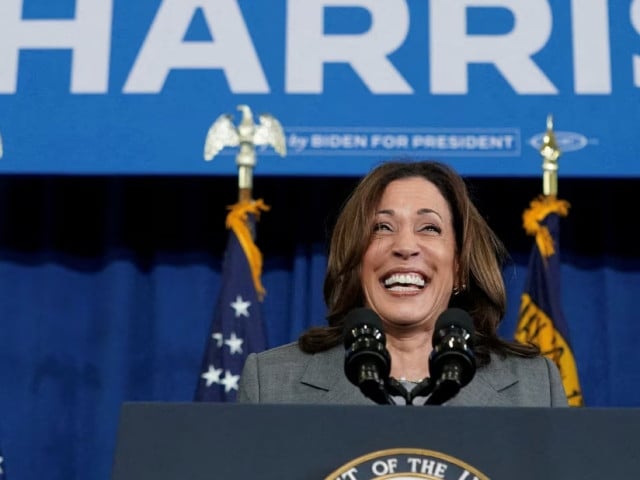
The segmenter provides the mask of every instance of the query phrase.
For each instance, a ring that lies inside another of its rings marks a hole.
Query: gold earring
[[[458,295],[462,292],[466,290],[467,285],[463,283],[461,286],[456,285],[455,287],[454,285],[452,292],[454,297]]]

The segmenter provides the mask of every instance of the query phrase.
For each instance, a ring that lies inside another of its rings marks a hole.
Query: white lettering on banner
[[[320,149],[327,148],[334,149],[341,148],[345,149],[362,148],[367,148],[368,144],[368,136],[349,134],[312,134],[310,138],[310,146],[314,149]]]
[[[409,147],[409,138],[407,135],[399,134],[371,134],[371,145],[373,148],[380,147],[387,149],[405,149]]]
[[[572,34],[574,53],[574,89],[577,94],[611,94],[611,67],[609,37],[609,27],[608,0],[590,0],[588,9],[583,8],[585,0],[572,0]]]
[[[269,87],[243,17],[236,0],[163,0],[124,88],[124,93],[156,93],[160,92],[170,71],[175,68],[207,69],[218,68],[224,70],[232,93],[269,93]],[[198,8],[201,8],[215,41],[182,41]]]
[[[430,0],[430,26],[431,89],[433,94],[468,94],[468,65],[472,63],[492,63],[519,94],[555,94],[559,92],[531,57],[543,48],[550,37],[552,24],[552,14],[547,0],[466,0],[462,1],[440,0]],[[501,7],[509,9],[514,17],[514,29],[505,35],[467,35],[467,20],[466,15],[468,7]]]
[[[353,128],[343,129],[328,127],[286,127],[287,135],[286,139],[288,151],[297,155],[367,155],[391,152],[396,154],[411,153],[437,153],[444,156],[451,154],[458,156],[519,156],[521,149],[519,128],[471,129],[414,128],[406,129],[387,129]]]
[[[405,0],[289,0],[287,10],[287,41],[286,52],[287,62],[285,90],[289,93],[322,93],[324,80],[323,69],[325,63],[348,63],[373,93],[398,94],[409,94],[414,92],[412,88],[387,57],[402,45],[408,33],[410,20],[408,8]],[[366,33],[343,35],[324,35],[324,7],[363,7],[371,14],[371,27]]]
[[[269,47],[285,49],[284,94],[323,94],[326,64],[344,62],[373,94],[413,94],[414,89],[388,57],[403,47],[411,26],[426,29],[419,18],[411,19],[408,0],[280,0],[287,3],[285,45],[275,43]],[[467,94],[469,90],[469,66],[478,63],[493,65],[517,94],[558,94],[558,89],[532,57],[548,45],[554,20],[549,0],[429,0],[429,52],[415,52],[415,61],[429,63],[431,94]],[[172,69],[219,69],[225,74],[231,93],[270,94],[270,87],[237,0],[159,0],[158,10],[122,89],[123,93],[159,93]],[[70,93],[75,94],[107,94],[109,89],[110,59],[121,61],[116,51],[111,55],[113,0],[75,0],[75,14],[73,19],[22,19],[23,6],[27,0],[0,0],[0,95],[17,93],[20,50],[72,50]],[[571,29],[573,59],[566,62],[567,69],[573,68],[575,94],[612,94],[612,81],[609,0],[571,0],[571,24],[558,27]],[[514,22],[512,30],[503,34],[467,34],[468,14],[472,8],[492,8],[509,10]],[[361,9],[368,13],[372,23],[366,32],[350,34],[325,34],[325,13],[328,8]],[[214,39],[205,41],[185,41],[184,37],[198,9],[202,13]],[[632,0],[629,21],[640,35],[640,0]],[[640,55],[632,55],[634,86],[640,87]]]
[[[631,23],[636,32],[636,33],[640,34],[640,0],[633,0],[633,3],[631,4],[630,11]],[[634,86],[640,87],[640,55],[633,55],[633,70]]]
[[[0,93],[15,93],[17,88],[19,49],[71,49],[73,53],[70,93],[82,94],[89,93],[107,93],[108,83],[111,37],[112,13],[112,0],[76,0],[75,19],[33,19],[21,20],[23,0],[0,0],[0,82]]]
[[[418,149],[422,148],[440,150],[512,150],[516,139],[511,135],[497,135],[475,134],[459,135],[449,134],[432,135],[413,135],[411,139],[411,145],[412,149]]]

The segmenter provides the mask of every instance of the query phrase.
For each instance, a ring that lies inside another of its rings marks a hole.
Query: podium
[[[122,405],[111,480],[183,480],[244,479],[279,480],[359,480],[380,478],[480,480],[486,478],[493,480],[591,480],[635,478],[640,474],[640,408],[546,408],[490,407],[287,405],[203,403],[157,403],[130,402]]]

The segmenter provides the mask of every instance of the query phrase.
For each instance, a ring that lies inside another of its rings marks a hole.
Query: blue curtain
[[[120,407],[123,401],[192,401],[207,335],[220,286],[221,262],[229,232],[224,227],[226,207],[237,200],[236,178],[208,177],[30,177],[10,176],[0,177],[0,441],[8,480],[109,480]],[[561,221],[560,246],[562,299],[587,406],[640,406],[640,352],[636,347],[640,326],[635,309],[640,293],[640,253],[635,240],[635,226],[626,218],[626,206],[638,187],[635,180],[560,179],[560,196],[572,204],[569,216]],[[273,209],[263,214],[257,228],[257,243],[265,257],[263,281],[268,293],[263,304],[269,346],[293,341],[306,327],[324,323],[322,289],[327,240],[336,215],[355,178],[257,178],[254,198],[262,198]],[[470,179],[479,208],[505,242],[513,258],[504,271],[509,293],[509,310],[500,333],[513,335],[532,241],[521,228],[521,213],[542,188],[539,179]]]

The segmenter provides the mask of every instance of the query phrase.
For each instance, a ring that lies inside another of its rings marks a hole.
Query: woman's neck
[[[399,380],[404,379],[414,382],[418,382],[429,376],[429,356],[432,350],[431,337],[431,332],[421,332],[401,337],[391,336],[387,335],[387,349],[391,357],[391,371],[389,375]]]

